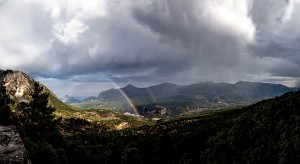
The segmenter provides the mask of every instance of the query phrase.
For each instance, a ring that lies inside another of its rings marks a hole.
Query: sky
[[[227,82],[234,83],[241,80],[276,83],[292,86],[299,84],[300,72],[300,0],[87,0],[0,0],[0,68],[23,71],[44,84],[60,97],[67,95],[79,97],[97,96],[101,91],[116,87],[131,84],[141,87],[145,87],[167,82],[183,85],[204,81]]]

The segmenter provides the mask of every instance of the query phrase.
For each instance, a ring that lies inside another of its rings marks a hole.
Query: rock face
[[[3,164],[31,164],[31,162],[28,156],[27,152],[23,143],[22,140],[17,132],[15,127],[13,126],[0,126],[0,163]]]
[[[25,102],[29,100],[29,97],[28,97],[32,87],[32,85],[34,82],[34,80],[27,75],[21,72],[17,71],[7,70],[5,71],[0,69],[0,79],[2,79],[4,80],[7,92],[11,97],[12,99],[16,99],[19,101]]]
[[[3,80],[5,84],[6,90],[11,99],[15,100],[18,102],[28,102],[31,100],[30,93],[33,89],[33,85],[35,82],[35,80],[26,74],[22,72],[19,71],[5,70],[0,69],[0,80]],[[41,84],[39,84],[43,87],[44,91],[56,97],[54,93],[51,92],[48,88]]]

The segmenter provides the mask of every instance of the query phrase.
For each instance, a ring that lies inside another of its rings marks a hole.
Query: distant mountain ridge
[[[76,98],[72,96],[66,95],[65,96],[62,100],[62,102],[63,102],[67,104],[74,104],[83,102],[97,100],[97,97],[91,96],[86,98],[82,100]]]
[[[150,100],[158,101],[162,99],[167,99],[176,96],[187,96],[193,98],[198,98],[205,99],[211,101],[218,99],[222,99],[231,102],[248,103],[252,103],[259,100],[277,96],[292,90],[292,89],[283,85],[279,84],[266,83],[256,82],[250,82],[240,81],[234,84],[226,83],[202,82],[185,86],[181,86],[174,84],[169,83],[165,83],[158,85],[145,88],[138,88],[132,85],[129,85],[121,89],[128,97],[132,99],[139,98],[144,98]],[[110,89],[99,94],[98,99],[105,101],[117,100],[124,96],[117,89]]]
[[[81,101],[72,96],[66,95],[62,100],[63,102],[69,104],[76,103],[80,103]]]
[[[142,115],[147,117],[172,116],[202,112],[208,110],[212,110],[242,105],[242,106],[251,104],[260,101],[260,100],[272,98],[296,89],[279,84],[241,81],[234,84],[226,83],[218,83],[209,81],[207,82],[201,82],[189,85],[183,86],[170,83],[165,83],[144,88],[139,88],[130,84],[122,88],[116,89],[111,89],[102,92],[98,95],[97,100],[91,101],[86,101],[76,104],[77,107],[88,109],[92,108],[96,109],[100,108],[116,110],[122,113],[130,112],[131,113],[136,113],[132,109],[132,103],[134,104],[137,111]]]

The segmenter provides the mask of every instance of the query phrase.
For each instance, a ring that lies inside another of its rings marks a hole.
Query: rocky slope
[[[6,70],[1,70],[0,68],[0,80],[3,80],[5,84],[7,93],[10,95],[11,99],[12,99],[17,102],[27,102],[31,100],[30,93],[32,91],[35,80],[26,74],[22,72],[18,71]],[[44,86],[45,85],[39,84],[43,86],[45,92],[49,93],[49,105],[57,109],[56,114],[58,116],[67,116],[71,115],[74,110],[75,109],[70,106],[69,106],[64,103],[52,92],[46,87]]]
[[[17,132],[15,127],[13,126],[0,126],[0,163],[3,164],[31,164],[31,162],[28,156],[28,154],[26,150],[22,140]]]
[[[0,70],[0,79],[4,79],[3,80],[5,83],[6,89],[12,99],[24,102],[28,101],[30,99],[29,94],[31,90],[34,80],[27,75],[21,72],[17,71],[8,70],[4,71],[5,70]]]

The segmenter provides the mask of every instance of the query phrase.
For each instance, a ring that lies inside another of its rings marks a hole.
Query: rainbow
[[[126,100],[133,110],[134,111],[136,115],[140,116],[140,114],[137,109],[133,102],[132,101],[126,93],[125,93],[120,85],[112,80],[108,77],[109,82],[115,87],[113,88],[116,88],[122,95]]]

